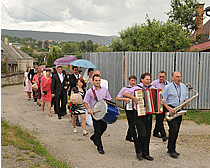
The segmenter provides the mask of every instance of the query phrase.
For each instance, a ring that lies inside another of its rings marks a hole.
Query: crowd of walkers
[[[83,135],[87,135],[88,133],[86,130],[86,124],[93,127],[93,123],[91,115],[87,113],[85,106],[84,108],[84,103],[79,104],[75,104],[70,101],[70,97],[75,93],[80,94],[83,100],[88,89],[93,87],[92,78],[94,74],[94,69],[92,68],[87,69],[83,77],[79,72],[78,67],[73,66],[71,75],[68,70],[64,70],[62,66],[56,66],[55,69],[46,66],[45,69],[39,69],[38,65],[34,65],[34,68],[28,67],[25,73],[23,82],[24,86],[24,90],[23,91],[27,93],[28,101],[30,101],[33,95],[33,100],[38,106],[42,107],[40,111],[45,115],[45,104],[48,103],[48,108],[49,112],[48,113],[49,117],[52,117],[51,109],[53,109],[55,115],[57,113],[58,119],[62,119],[63,116],[67,114],[67,109],[70,116],[71,114],[72,120],[73,132],[77,133],[76,126],[82,126],[83,130]],[[100,75],[100,71],[96,70],[95,73]],[[108,83],[105,79],[105,84],[108,88]]]

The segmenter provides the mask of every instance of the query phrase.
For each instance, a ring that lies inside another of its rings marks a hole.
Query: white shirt
[[[62,83],[63,83],[64,77],[63,78],[63,73],[60,74],[58,73],[59,78],[61,82]]]
[[[108,91],[108,81],[105,79],[101,79],[101,86],[105,87]]]
[[[75,74],[74,74],[77,80],[78,76],[79,75],[79,79],[81,76],[81,74],[77,74],[78,75]]]
[[[28,76],[28,72],[25,72],[24,76],[26,77],[25,81],[28,82],[29,81]]]

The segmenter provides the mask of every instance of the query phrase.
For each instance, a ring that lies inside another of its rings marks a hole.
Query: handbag
[[[32,85],[32,89],[35,91],[38,90],[38,86],[37,83],[35,83]]]

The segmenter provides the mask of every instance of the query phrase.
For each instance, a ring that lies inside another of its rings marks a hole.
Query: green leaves
[[[112,45],[113,51],[138,51],[165,52],[169,52],[178,51],[184,49],[189,49],[191,45],[191,43],[190,45],[191,39],[187,37],[186,33],[183,29],[182,26],[177,23],[172,23],[172,22],[168,20],[167,22],[160,21],[153,19],[152,21],[147,15],[146,20],[146,22],[142,24],[138,25],[139,24],[135,24],[131,27],[129,27],[119,32],[120,36],[120,37],[115,40],[112,40]]]

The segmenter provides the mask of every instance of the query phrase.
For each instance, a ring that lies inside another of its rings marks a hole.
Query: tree
[[[86,43],[86,51],[89,52],[93,52],[93,42],[90,38]]]
[[[97,43],[93,45],[93,51],[97,51],[96,50],[99,46],[99,44]]]
[[[25,44],[23,48],[22,46],[20,49],[21,50],[31,56],[32,56],[33,50],[32,48],[28,48],[27,44],[26,46]]]
[[[142,51],[163,52],[169,52],[178,51],[184,49],[189,49],[191,45],[191,41],[192,41],[188,36],[187,38],[186,33],[182,28],[182,26],[177,23],[173,23],[168,20],[165,24],[164,22],[155,20],[156,19],[150,20],[147,16],[146,21],[146,22],[140,25],[135,24],[131,27],[126,29],[119,32],[120,36],[120,38],[115,39],[117,40],[112,40],[112,45],[113,51]]]
[[[79,50],[81,51],[85,51],[86,50],[86,46],[85,41],[83,41],[79,43]]]
[[[71,49],[72,51],[70,43],[66,42],[68,43],[63,44],[61,48],[61,52],[63,53],[67,53],[65,54],[70,53],[71,53]]]
[[[37,46],[38,48],[42,48],[42,41],[38,41]]]
[[[107,47],[105,46],[99,46],[96,50],[96,52],[107,52]]]
[[[187,33],[188,36],[192,36],[192,33],[198,29],[197,24],[199,21],[200,20],[196,20],[196,16],[202,19],[202,18],[199,14],[197,10],[199,6],[199,2],[196,0],[171,0],[171,1],[170,5],[171,9],[170,11],[166,13],[171,21],[172,22],[176,22],[183,26],[183,27]]]

